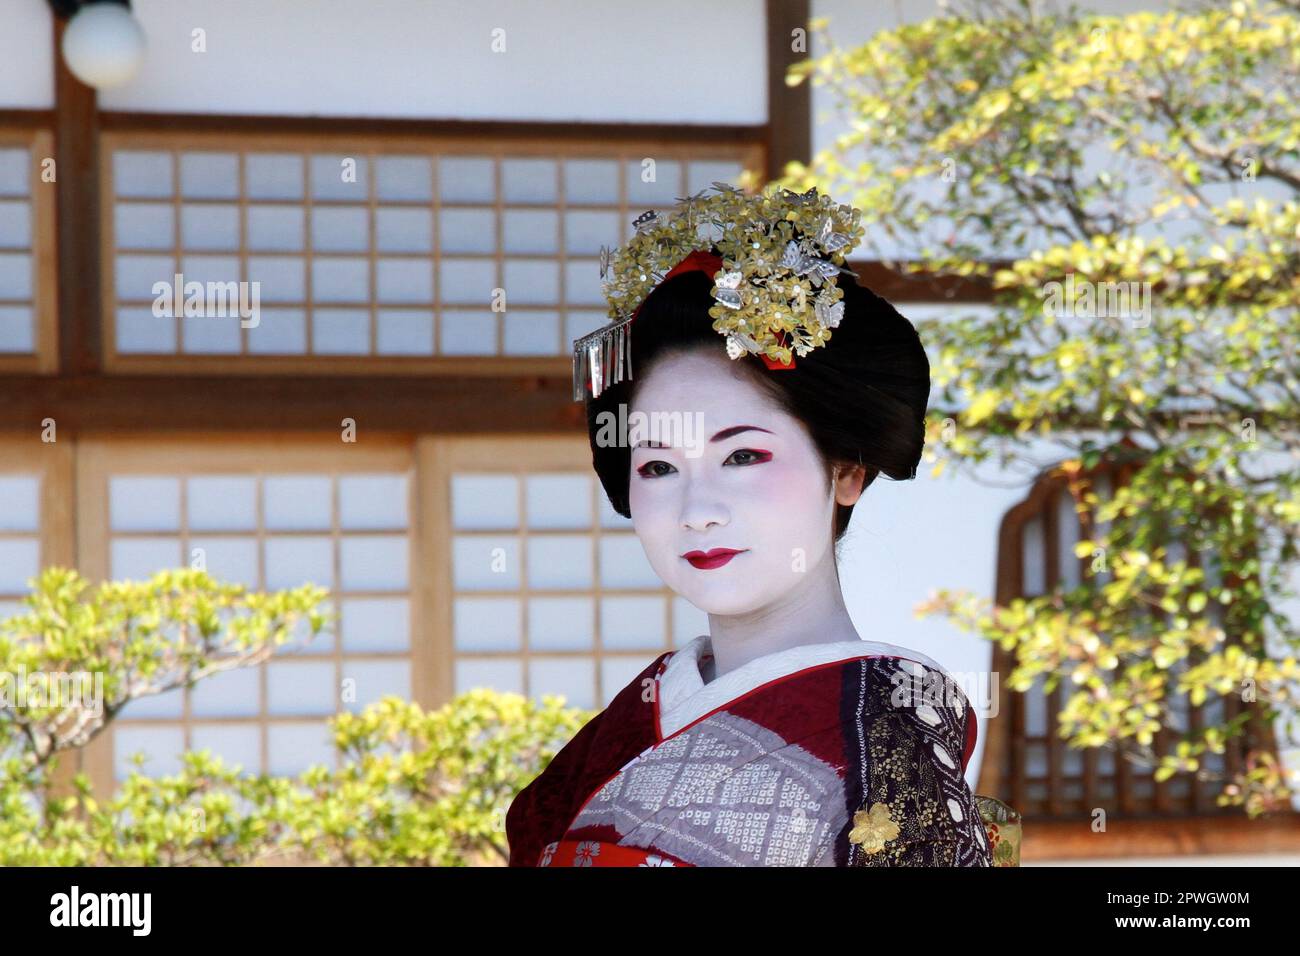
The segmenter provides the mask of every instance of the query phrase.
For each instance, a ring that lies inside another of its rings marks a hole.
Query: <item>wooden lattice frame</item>
[[[1056,734],[1058,713],[1069,689],[1059,684],[1046,698],[1047,727],[1042,738],[1028,739],[1026,728],[1026,692],[1007,692],[1000,714],[989,720],[978,791],[1005,799],[1029,820],[1087,819],[1087,809],[1110,801],[1123,817],[1144,816],[1167,818],[1240,815],[1239,809],[1215,807],[1210,790],[1212,781],[1200,786],[1192,780],[1187,799],[1176,797],[1169,781],[1152,781],[1153,793],[1150,807],[1141,807],[1132,788],[1141,771],[1116,752],[1113,799],[1101,796],[1097,749],[1082,752],[1082,796],[1072,808],[1063,793],[1066,779],[1062,769],[1067,745]],[[1023,532],[1028,522],[1041,517],[1044,535],[1045,585],[1049,592],[1061,579],[1056,496],[1069,493],[1069,478],[1051,469],[1037,481],[1027,496],[1004,516],[999,533],[996,603],[1003,606],[1023,595],[1024,567]],[[1272,729],[1259,707],[1228,695],[1223,698],[1224,719],[1231,719],[1244,709],[1250,712],[1245,736],[1231,740],[1224,755],[1225,770],[1230,774],[1242,769],[1244,752],[1250,745],[1278,753]],[[1030,742],[1047,744],[1047,797],[1041,802],[1027,794],[1026,749]],[[1093,484],[1109,477],[1114,489],[1126,483],[1139,466],[1132,461],[1107,460],[1081,475]],[[991,668],[998,674],[1008,674],[1014,667],[1014,654],[995,644]],[[1156,753],[1165,752],[1177,735],[1163,728],[1152,743]],[[1204,709],[1187,703],[1189,728],[1201,727]],[[1091,511],[1079,514],[1081,539],[1089,537],[1094,524]],[[1201,567],[1201,555],[1188,550],[1188,565]],[[1089,558],[1078,558],[1080,574],[1085,575]],[[1228,642],[1237,641],[1229,628]],[[1224,583],[1234,586],[1231,576]]]

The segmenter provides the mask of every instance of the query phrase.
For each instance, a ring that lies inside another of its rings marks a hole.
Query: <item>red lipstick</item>
[[[743,549],[716,548],[706,552],[695,550],[681,555],[695,567],[701,569],[712,569],[720,567],[726,564],[737,554],[742,553]]]

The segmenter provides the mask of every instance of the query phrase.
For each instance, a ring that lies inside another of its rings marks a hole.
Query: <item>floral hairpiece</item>
[[[813,187],[802,194],[778,187],[753,196],[727,183],[714,182],[712,196],[705,190],[679,201],[666,217],[651,209],[634,219],[635,235],[615,253],[602,246],[600,261],[602,284],[613,322],[573,342],[574,401],[595,397],[612,384],[631,378],[630,345],[631,324],[650,291],[694,251],[717,247],[722,267],[712,274],[715,303],[709,310],[714,329],[725,337],[727,354],[734,360],[746,354],[760,355],[770,367],[793,367],[793,353],[802,356],[827,342],[843,317],[843,294],[836,281],[841,271],[857,276],[842,264],[864,234],[859,209],[837,203]]]

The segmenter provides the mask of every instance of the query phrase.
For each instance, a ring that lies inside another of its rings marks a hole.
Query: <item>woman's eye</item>
[[[746,465],[754,464],[764,462],[771,459],[771,453],[749,449],[740,449],[732,453],[726,461],[730,461],[738,456],[750,456],[747,460],[736,462],[737,464]]]
[[[675,470],[668,463],[660,460],[656,460],[644,464],[637,469],[637,473],[643,477],[650,478],[655,478],[660,477],[670,471]],[[661,471],[657,470],[657,466],[662,466],[668,471]]]

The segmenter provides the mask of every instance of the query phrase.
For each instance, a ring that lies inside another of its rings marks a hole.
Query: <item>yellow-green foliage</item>
[[[876,34],[864,45],[842,49],[818,20],[821,54],[791,67],[786,82],[823,85],[840,107],[846,132],[809,164],[791,163],[779,183],[796,191],[815,186],[864,210],[866,258],[877,238],[892,243],[903,270],[942,272],[987,281],[996,295],[991,313],[917,322],[931,355],[933,383],[926,455],[937,473],[994,461],[1028,476],[1055,460],[1079,509],[1099,509],[1100,529],[1079,547],[1089,569],[1080,585],[998,609],[963,592],[939,591],[918,613],[942,612],[1015,654],[1009,685],[1023,690],[1037,674],[1068,688],[1059,733],[1075,747],[1110,747],[1164,779],[1181,772],[1222,782],[1220,803],[1242,805],[1252,815],[1288,807],[1294,784],[1265,749],[1253,752],[1235,780],[1211,771],[1204,758],[1242,730],[1238,720],[1187,732],[1170,703],[1232,694],[1275,717],[1279,747],[1294,745],[1297,626],[1279,608],[1295,569],[1300,477],[1300,19],[1296,5],[1250,0],[1155,13],[1044,12],[1043,5],[976,0],[954,14]],[[1099,292],[1132,282],[1146,309],[1063,308],[1052,298],[1066,281]],[[1087,473],[1102,460],[1139,465],[1125,489],[1101,503]],[[1177,542],[1220,570],[1215,584],[1172,548]],[[1172,731],[1173,746],[1157,749],[1155,733]]]
[[[308,640],[327,626],[328,616],[319,609],[327,593],[314,585],[268,595],[247,592],[241,586],[219,583],[200,570],[164,571],[146,582],[113,582],[94,587],[73,570],[50,567],[35,581],[28,612],[0,622],[0,674],[85,673],[102,677],[103,699],[73,696],[57,701],[18,701],[12,692],[0,708],[0,865],[224,865],[269,863],[458,865],[505,862],[504,818],[511,800],[592,715],[547,697],[540,705],[519,695],[471,690],[432,712],[396,697],[385,698],[359,713],[342,712],[330,722],[340,766],[310,768],[296,778],[247,773],[203,751],[184,754],[179,774],[155,778],[133,771],[107,800],[95,800],[85,775],[73,776],[71,788],[57,786],[57,767],[102,731],[129,700],[186,685],[229,667],[257,664],[305,625]]]

